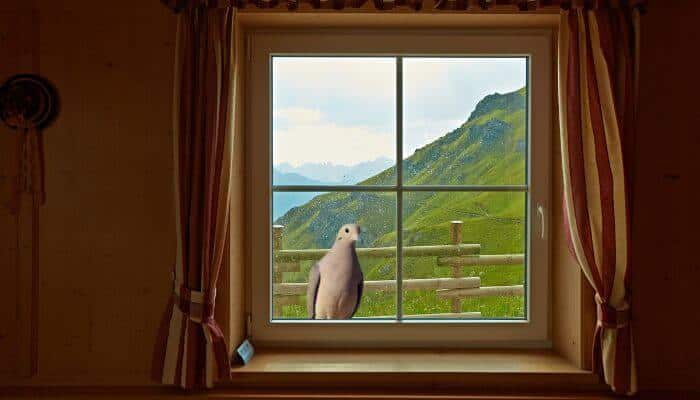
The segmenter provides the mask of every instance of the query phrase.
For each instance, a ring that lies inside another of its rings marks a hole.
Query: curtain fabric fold
[[[571,250],[596,293],[597,321],[594,336],[593,367],[618,394],[634,394],[637,389],[635,362],[630,324],[630,281],[631,267],[629,261],[630,235],[630,168],[631,144],[634,139],[638,67],[639,9],[620,1],[616,7],[591,7],[580,1],[581,5],[562,9],[558,44],[559,70],[558,78],[560,125],[564,187],[564,215],[568,230]]]
[[[211,387],[217,381],[229,379],[230,373],[229,356],[222,331],[214,318],[217,280],[223,263],[229,229],[232,155],[234,68],[234,23],[235,9],[231,7],[209,7],[196,5],[182,9],[178,16],[175,68],[173,119],[175,209],[177,236],[177,252],[173,275],[173,292],[161,322],[154,354],[152,373],[153,379],[166,384],[178,385],[184,388]]]

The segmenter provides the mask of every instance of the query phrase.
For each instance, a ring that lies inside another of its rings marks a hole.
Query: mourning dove
[[[347,224],[340,228],[333,245],[326,255],[311,268],[307,290],[307,311],[310,319],[349,319],[354,315],[360,303],[363,289],[363,275],[355,249],[355,244],[359,240],[360,226],[356,224]]]

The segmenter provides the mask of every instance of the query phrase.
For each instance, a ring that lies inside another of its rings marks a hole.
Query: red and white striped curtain
[[[631,395],[637,391],[635,361],[630,320],[630,275],[632,271],[629,259],[630,239],[630,170],[631,144],[634,140],[639,48],[639,7],[631,2],[575,2],[562,10],[559,37],[559,66],[558,83],[565,212],[572,251],[596,294],[597,314],[593,354],[594,369],[600,373],[616,393]]]
[[[214,317],[214,309],[218,276],[223,264],[229,230],[232,155],[234,70],[234,8],[213,5],[208,2],[190,1],[178,14],[174,91],[174,148],[177,251],[173,275],[173,292],[162,321],[157,339],[152,370],[153,378],[161,383],[178,385],[184,388],[211,387],[216,381],[229,379],[230,373],[229,357],[223,334]]]

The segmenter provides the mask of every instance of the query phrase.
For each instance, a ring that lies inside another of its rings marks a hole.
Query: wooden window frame
[[[554,196],[552,200],[550,231],[551,239],[551,334],[552,348],[548,350],[469,350],[465,351],[443,350],[455,355],[457,363],[447,363],[436,352],[434,358],[411,349],[377,350],[371,360],[384,361],[386,371],[366,370],[366,364],[348,362],[354,358],[364,357],[362,350],[324,351],[325,361],[318,356],[319,349],[298,347],[283,349],[265,346],[253,338],[258,354],[248,366],[233,368],[234,381],[221,387],[254,392],[283,393],[291,389],[305,394],[304,387],[313,388],[313,393],[351,386],[355,393],[391,389],[393,394],[400,387],[412,392],[428,386],[435,389],[448,388],[459,393],[473,388],[479,393],[489,392],[550,393],[601,393],[607,391],[591,371],[591,348],[595,314],[592,292],[578,266],[568,250],[562,220],[561,197]],[[247,38],[251,32],[262,29],[300,29],[332,27],[338,29],[505,29],[536,28],[550,31],[555,39],[559,21],[558,11],[522,14],[502,13],[443,13],[427,10],[407,16],[401,13],[359,12],[337,12],[331,13],[305,12],[290,13],[283,10],[245,9],[237,14],[236,59],[245,59]],[[233,350],[250,332],[245,313],[250,306],[249,285],[250,246],[249,201],[247,194],[251,181],[249,176],[235,183],[241,194],[233,197],[234,211],[230,259],[219,289],[225,303],[217,308],[217,318],[230,321],[223,325]],[[552,124],[552,194],[560,193],[562,183],[556,109],[553,105],[554,117]],[[237,97],[242,105],[248,102],[244,77],[248,73],[244,62],[238,68]],[[541,362],[519,364],[517,371],[507,369],[533,351]],[[245,128],[245,113],[242,106],[236,108],[236,127],[242,132]],[[250,155],[244,152],[236,160],[237,168],[245,171],[249,167]],[[478,356],[474,364],[474,352],[494,356],[492,363],[484,366]],[[243,135],[237,135],[236,148],[243,148],[248,141]],[[389,363],[399,360],[403,355],[420,361],[415,363]],[[562,368],[561,359],[572,368]],[[553,57],[551,68],[555,69],[556,61]],[[553,86],[552,97],[556,94]]]
[[[249,32],[249,70],[247,98],[247,141],[249,181],[259,183],[249,186],[249,224],[251,236],[250,271],[250,299],[251,333],[257,342],[265,346],[295,346],[320,345],[330,347],[504,347],[546,348],[551,346],[549,330],[549,241],[532,232],[535,223],[528,223],[528,256],[535,268],[528,268],[528,314],[524,320],[405,321],[326,321],[309,326],[309,321],[270,321],[270,300],[269,296],[271,239],[270,220],[270,123],[269,112],[270,97],[269,61],[271,56],[282,54],[353,55],[498,56],[509,55],[529,57],[529,98],[536,108],[530,108],[529,167],[528,216],[534,222],[538,204],[549,210],[551,172],[550,153],[552,93],[551,43],[553,39],[551,31],[535,29],[499,31],[477,30],[440,30],[420,31],[398,30],[383,31],[293,30],[262,29]],[[549,231],[546,226],[537,226],[537,230]],[[400,333],[401,340],[396,338],[397,329]]]

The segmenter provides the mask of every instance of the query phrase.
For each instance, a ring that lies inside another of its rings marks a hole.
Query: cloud
[[[283,122],[286,124],[292,125],[315,124],[320,122],[322,118],[322,112],[318,109],[312,109],[300,107],[289,107],[273,111],[277,122]]]
[[[404,91],[406,115],[420,114],[424,119],[457,119],[466,120],[469,114],[483,97],[496,92],[505,93],[519,89],[526,85],[526,59],[521,57],[510,58],[404,58]]]
[[[273,127],[273,165],[286,162],[296,166],[305,163],[316,163],[331,162],[335,164],[353,165],[364,161],[371,160],[381,157],[395,158],[395,144],[393,132],[382,132],[373,127],[365,126],[342,126],[325,119],[321,112],[317,110],[296,107],[277,110],[274,116]]]
[[[287,162],[297,165],[306,162],[330,162],[350,165],[384,156],[393,159],[395,155],[395,59],[390,57],[275,57],[273,61],[274,163]],[[460,126],[483,97],[494,92],[504,93],[519,89],[527,84],[526,59],[522,57],[498,58],[423,58],[405,57],[404,62],[404,157],[412,154],[415,150]]]
[[[523,86],[525,82],[525,71],[526,59],[522,57],[458,57],[450,58],[432,57],[428,58],[418,57],[410,57],[403,60],[404,68],[403,72],[405,84],[405,96],[412,98],[424,97],[427,90],[438,88],[442,89],[449,88],[463,88],[465,84],[475,87],[481,87],[487,90],[497,90],[501,89],[514,90]]]
[[[355,97],[359,96],[375,100],[389,100],[393,101],[395,93],[395,59],[389,58],[375,57],[371,58],[349,57],[274,57],[273,62],[273,85],[281,91],[291,90],[295,93],[303,93],[318,98],[330,96],[334,97],[339,94],[345,97]]]

